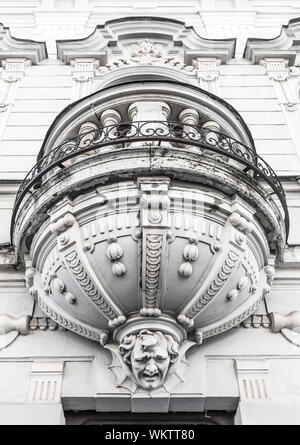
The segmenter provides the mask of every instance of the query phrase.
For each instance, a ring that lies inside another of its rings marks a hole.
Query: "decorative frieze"
[[[178,65],[177,68],[185,70],[185,64],[188,71],[194,67],[190,67],[192,59],[205,56],[210,57],[221,57],[224,63],[234,56],[235,46],[235,39],[204,39],[191,27],[187,27],[183,22],[155,17],[148,18],[144,17],[130,17],[122,22],[117,18],[97,27],[91,35],[82,39],[70,40],[61,40],[57,42],[58,58],[68,64],[74,57],[79,58],[95,57],[103,67],[107,64],[105,72],[118,68],[119,62],[121,66],[127,65],[129,59],[133,63],[137,62],[142,64],[155,63],[170,59],[171,64]],[[141,32],[148,34],[149,38],[141,39]],[[210,10],[213,0],[206,0],[208,6]],[[160,29],[164,29],[163,36]],[[120,61],[114,66],[116,60]],[[176,44],[174,37],[176,35]]]

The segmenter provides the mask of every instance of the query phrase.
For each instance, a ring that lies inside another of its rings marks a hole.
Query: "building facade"
[[[99,2],[95,0],[0,0],[0,213],[0,424],[91,424],[99,422],[175,419],[215,424],[300,424],[300,147],[300,4],[298,0],[233,0],[137,1]]]

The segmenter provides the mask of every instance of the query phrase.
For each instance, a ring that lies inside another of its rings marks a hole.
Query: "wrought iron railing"
[[[113,150],[122,147],[130,147],[132,143],[146,141],[151,145],[159,147],[162,142],[169,142],[187,150],[192,146],[199,148],[199,157],[204,154],[213,156],[217,154],[219,159],[224,160],[229,159],[237,161],[241,166],[243,172],[248,175],[252,172],[268,184],[279,199],[285,214],[285,222],[287,235],[289,230],[289,219],[285,195],[283,188],[273,169],[252,149],[231,137],[208,128],[192,125],[184,126],[178,122],[154,121],[141,121],[137,122],[128,122],[117,125],[111,125],[99,128],[66,140],[42,157],[28,173],[18,190],[13,210],[12,221],[12,231],[14,226],[15,218],[23,198],[31,188],[38,188],[49,171],[57,167],[62,169],[66,168],[66,161],[84,153],[110,146]]]

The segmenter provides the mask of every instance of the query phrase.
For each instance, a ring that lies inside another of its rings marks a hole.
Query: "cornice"
[[[32,64],[37,64],[43,60],[47,58],[47,50],[45,42],[40,42],[12,37],[9,28],[0,23],[0,60],[11,58],[23,58],[31,61]]]
[[[180,53],[184,55],[184,63],[190,63],[192,58],[201,57],[215,57],[220,58],[224,64],[235,55],[235,51],[236,39],[207,39],[202,37],[197,34],[193,27],[187,26],[182,22],[177,20],[171,19],[152,17],[127,17],[108,21],[103,25],[96,26],[95,31],[89,36],[83,39],[67,40],[57,40],[57,47],[58,58],[68,64],[70,60],[76,57],[92,57],[100,61],[104,64],[109,53],[115,55],[121,55],[127,41],[132,43],[135,38],[138,42],[143,34],[143,38],[154,39],[160,42],[164,42],[168,46],[168,50],[173,56]]]
[[[300,53],[300,42],[299,38],[300,24],[300,18],[289,20],[288,24],[282,27],[280,35],[272,39],[250,38],[247,40],[244,52],[244,57],[255,64],[259,64],[262,59],[269,58],[283,58],[288,60],[290,67],[295,63],[296,55]]]

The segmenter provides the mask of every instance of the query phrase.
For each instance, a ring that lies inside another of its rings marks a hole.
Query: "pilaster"
[[[296,111],[299,100],[296,96],[291,87],[290,80],[290,72],[288,68],[288,60],[283,58],[265,58],[262,62],[266,67],[267,73],[272,81],[273,85],[278,97],[279,103],[283,106],[286,111]]]
[[[70,61],[70,65],[74,67],[72,74],[73,80],[72,97],[71,101],[75,101],[90,94],[93,81],[95,74],[95,69],[97,69],[99,64],[94,58],[76,58]]]
[[[214,58],[197,58],[193,61],[193,65],[196,67],[199,87],[207,91],[216,95],[219,95],[219,66],[221,62],[220,59]]]
[[[1,78],[0,99],[0,142],[2,137],[15,97],[18,85],[25,73],[26,68],[31,65],[31,60],[24,58],[8,58],[2,60],[2,65],[3,69]]]

